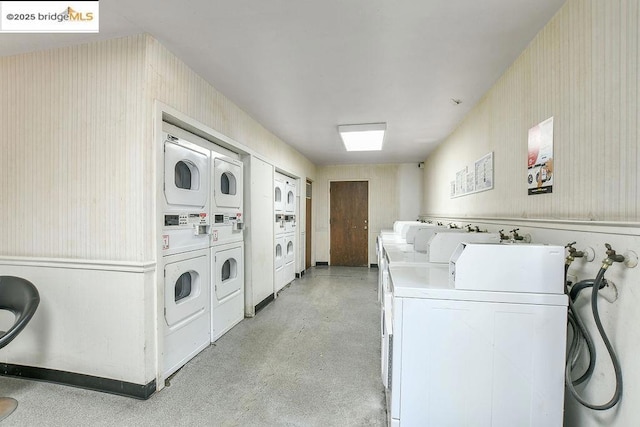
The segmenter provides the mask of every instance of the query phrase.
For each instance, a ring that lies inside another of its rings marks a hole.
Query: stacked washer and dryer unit
[[[296,184],[295,179],[276,172],[274,179],[275,238],[274,240],[275,272],[274,281],[276,294],[287,284],[295,279],[296,229]]]
[[[165,378],[171,375],[243,318],[244,290],[244,271],[242,217],[243,182],[242,165],[236,154],[195,137],[201,143],[195,143],[163,131],[164,164],[162,213],[162,259],[164,271],[164,350],[163,373]]]
[[[211,217],[211,250],[212,271],[211,326],[211,342],[215,341],[244,318],[244,263],[243,216],[243,165],[236,154],[217,147],[212,153],[212,177],[211,182],[213,183]]]
[[[211,266],[209,249],[211,226],[209,212],[210,192],[209,188],[211,155],[209,150],[203,147],[163,132],[164,164],[164,194],[163,203],[162,250],[164,269],[164,358],[163,371],[165,378],[172,374],[211,343],[210,319],[211,314],[210,290],[211,286],[210,275]]]

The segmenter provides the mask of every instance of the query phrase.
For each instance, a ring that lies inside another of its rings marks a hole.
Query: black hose
[[[572,301],[575,301],[577,298],[579,293],[586,288],[592,287],[595,281],[593,278],[588,280],[584,280],[577,283],[572,286],[569,296]],[[608,285],[606,279],[601,282],[600,289],[604,289],[603,288]]]
[[[574,337],[567,353],[567,361],[571,360],[570,370],[573,370],[577,361],[580,351],[581,339],[584,339],[587,345],[588,356],[589,364],[586,371],[576,380],[572,380],[572,384],[576,385],[580,384],[589,378],[592,374],[595,368],[596,360],[596,355],[595,344],[578,311],[574,306],[574,301],[569,297],[569,315],[570,323],[574,331]],[[593,282],[589,280],[576,283],[576,286],[584,282]],[[574,324],[571,324],[571,319],[573,319]]]
[[[623,386],[621,368],[620,364],[613,348],[606,334],[602,325],[598,310],[597,301],[598,293],[604,279],[604,275],[606,271],[605,266],[599,270],[593,285],[591,300],[592,311],[596,325],[609,354],[613,365],[616,379],[616,387],[613,396],[607,403],[600,405],[591,404],[582,398],[575,389],[571,377],[571,360],[576,354],[569,354],[565,371],[565,382],[570,392],[579,403],[588,408],[595,410],[606,410],[611,408],[617,404],[621,399]],[[572,305],[571,298],[569,300],[570,307]],[[595,352],[592,358],[595,362]],[[575,352],[576,348],[570,351]],[[574,317],[576,312],[574,311]]]

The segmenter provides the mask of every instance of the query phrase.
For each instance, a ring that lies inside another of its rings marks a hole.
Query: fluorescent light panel
[[[347,151],[381,151],[386,129],[386,123],[373,123],[374,124],[339,125],[338,129],[344,145]]]

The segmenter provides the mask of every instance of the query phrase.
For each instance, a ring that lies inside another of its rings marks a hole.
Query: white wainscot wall
[[[0,351],[1,363],[36,367],[101,377],[143,385],[155,379],[154,319],[149,315],[154,313],[153,277],[155,273],[152,265],[123,264],[112,265],[57,261],[29,261],[22,259],[1,258],[0,263],[0,275],[10,275],[24,278],[32,282],[38,289],[41,302],[32,320],[16,339]],[[5,328],[14,319],[3,316],[0,320],[0,328]]]

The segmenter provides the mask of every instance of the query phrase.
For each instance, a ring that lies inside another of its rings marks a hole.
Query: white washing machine
[[[284,235],[280,235],[275,238],[275,248],[274,252],[275,260],[274,264],[275,270],[274,283],[275,289],[275,293],[281,290],[286,284],[285,279],[285,268],[286,244]]]
[[[163,372],[166,379],[210,344],[210,257],[208,249],[203,249],[163,257],[164,265],[164,333]]]
[[[215,341],[237,324],[244,319],[244,254],[243,247],[244,243],[240,241],[211,247],[211,284],[211,342]]]
[[[206,248],[209,244],[210,234],[209,199],[210,151],[202,147],[165,132],[163,145],[164,153],[164,186],[162,240],[163,256],[194,250]]]
[[[238,158],[234,158],[235,154],[227,151],[223,154],[216,151],[211,151],[212,162],[211,175],[212,190],[211,195],[211,245],[223,244],[243,240],[243,199],[244,195],[243,176],[243,164]],[[221,147],[218,151],[225,151]]]
[[[440,266],[390,266],[389,271],[389,286],[392,296],[392,305],[385,313],[391,317],[389,343],[385,345],[390,379],[387,383],[389,424],[393,426],[408,425],[434,426],[451,425],[543,427],[562,424],[563,419],[567,297],[563,288],[564,247],[559,246],[531,245],[463,244],[454,252],[448,269]]]

